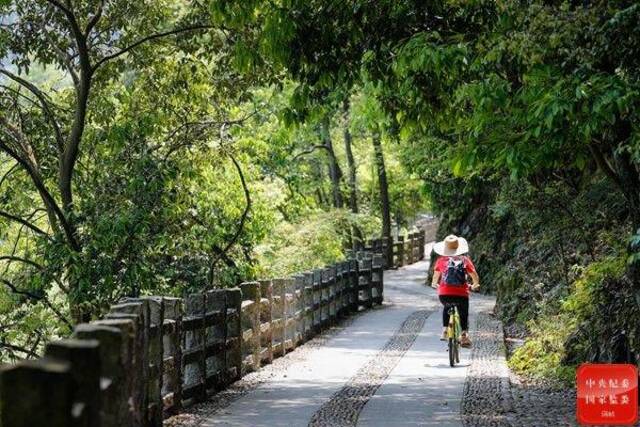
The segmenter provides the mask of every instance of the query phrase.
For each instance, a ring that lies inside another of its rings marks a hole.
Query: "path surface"
[[[471,351],[462,349],[461,364],[454,368],[449,367],[446,344],[438,339],[441,328],[441,308],[434,290],[424,285],[429,262],[422,261],[395,271],[385,271],[384,276],[385,302],[383,307],[362,313],[324,337],[314,340],[257,372],[242,379],[227,392],[195,410],[195,420],[181,425],[223,426],[462,426],[464,421],[460,411],[465,405],[468,413],[476,408],[463,402],[463,395],[470,395],[473,402],[474,389],[466,377],[476,369],[470,366]],[[490,297],[473,294],[471,303],[470,326],[479,324],[478,320],[492,310],[495,300]],[[498,375],[492,374],[492,378],[502,381],[508,374],[505,367]],[[505,362],[495,355],[492,363],[498,361],[499,371]]]

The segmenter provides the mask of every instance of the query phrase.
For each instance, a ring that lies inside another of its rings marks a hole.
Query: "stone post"
[[[72,414],[74,389],[70,363],[46,358],[36,360],[23,361],[13,365],[0,366],[0,426],[7,427],[34,427],[38,426],[55,427],[63,427],[76,426]]]
[[[341,308],[340,313],[342,317],[348,317],[350,313],[350,309],[349,292],[350,292],[349,285],[350,283],[349,262],[350,261],[346,260],[339,263],[340,265],[339,280],[340,286]]]
[[[295,348],[296,318],[295,282],[290,278],[284,278],[285,297],[284,300],[285,322],[285,328],[284,335],[285,333],[284,343],[285,351],[289,351]]]
[[[404,264],[404,236],[398,236],[397,241],[394,245],[395,246],[396,256],[396,262],[395,266],[400,269]]]
[[[336,289],[336,264],[327,267],[328,273],[328,277],[329,311],[329,325],[335,325],[337,318],[337,312]]]
[[[261,348],[260,354],[262,363],[272,363],[273,359],[273,333],[272,320],[273,286],[271,280],[259,280],[261,293],[260,316],[260,326]]]
[[[127,425],[128,416],[127,399],[127,392],[125,379],[126,349],[127,338],[122,328],[100,325],[93,323],[77,325],[74,330],[73,337],[78,339],[91,341],[99,343],[98,350],[100,363],[99,398],[99,419],[101,427],[113,427]]]
[[[381,240],[381,244],[379,253],[383,254],[383,262],[382,267],[384,270],[393,268],[393,254],[391,254],[391,259],[388,259],[389,249],[390,245],[393,245],[393,238],[389,236],[389,239],[383,237]],[[392,252],[394,247],[391,247]]]
[[[73,400],[74,414],[74,425],[80,427],[101,427],[100,406],[101,402],[100,377],[101,370],[99,344],[97,340],[66,339],[52,342],[46,345],[45,357],[58,360],[63,363],[69,363],[71,376],[74,388]],[[117,347],[112,351],[118,351]]]
[[[372,280],[373,302],[379,305],[381,305],[383,301],[383,277],[384,273],[383,266],[384,260],[385,258],[383,254],[373,254],[372,263]]]
[[[279,357],[285,355],[285,324],[286,320],[285,305],[285,295],[284,280],[280,278],[272,280],[273,291],[272,304],[272,352],[274,357]]]
[[[319,334],[322,328],[322,270],[317,269],[313,271],[313,282],[312,286],[313,290],[313,325],[314,335]]]
[[[344,314],[343,297],[344,293],[343,282],[343,262],[337,262],[335,265],[335,289],[336,311],[336,318],[339,319],[343,317],[345,313]]]
[[[372,284],[371,277],[371,261],[370,253],[364,252],[358,252],[359,264],[359,270],[358,268],[359,276],[359,305],[366,309],[371,308],[373,300],[372,299],[372,293],[371,288]]]
[[[304,317],[305,315],[304,329],[305,341],[310,340],[313,336],[314,314],[313,289],[313,272],[304,272],[304,290],[303,294],[304,302]]]
[[[418,233],[414,231],[412,234],[412,245],[413,249],[412,254],[412,263],[418,262],[419,258],[419,238]]]
[[[323,330],[329,326],[330,322],[330,288],[331,274],[328,267],[327,269],[326,267],[322,269],[321,284],[321,327]]]
[[[412,253],[411,236],[408,232],[406,240],[404,241],[403,250],[403,265],[408,265],[412,263],[411,255]]]
[[[359,308],[359,275],[358,262],[356,258],[349,259],[349,309],[351,313],[356,313]]]
[[[227,369],[226,362],[226,341],[227,337],[226,312],[226,294],[225,290],[219,289],[206,292],[205,337],[206,346],[205,351],[206,377],[205,381],[206,385],[206,390],[220,391],[224,388]]]
[[[291,277],[294,283],[295,305],[295,318],[296,328],[294,338],[296,347],[297,346],[303,343],[305,336],[305,314],[304,291],[304,276],[301,274],[297,274]]]
[[[164,305],[162,297],[143,297],[138,299],[128,298],[122,300],[123,304],[140,302],[148,306],[148,321],[145,325],[147,332],[146,346],[144,360],[146,361],[147,375],[146,381],[147,387],[147,398],[146,425],[152,427],[158,427],[162,426],[163,416],[163,406],[161,393],[162,387],[163,351],[163,346],[162,327],[164,319]],[[132,312],[125,308],[123,312]]]
[[[182,336],[183,301],[179,298],[163,297],[164,311],[164,315],[162,332],[163,338],[163,375],[162,388],[163,409],[164,418],[176,414],[181,409],[182,397],[182,345],[181,347]]]
[[[125,302],[112,306],[105,318],[115,320],[128,319],[133,321],[135,325],[135,332],[130,354],[131,366],[131,370],[128,374],[131,378],[130,398],[132,399],[130,404],[131,414],[138,426],[146,426],[149,399],[147,386],[149,377],[148,362],[148,349],[150,321],[149,301],[143,300],[133,302]]]
[[[242,344],[243,358],[242,375],[249,372],[259,369],[260,365],[260,285],[256,282],[245,282],[240,285],[243,297],[241,318],[242,326]]]
[[[183,384],[182,395],[183,401],[192,401],[199,402],[206,399],[206,369],[205,336],[205,294],[202,293],[188,295],[185,299],[185,312],[182,325],[184,333],[183,338],[182,362]]]
[[[123,318],[119,319],[106,319],[93,322],[87,326],[78,324],[73,335],[80,339],[97,339],[100,343],[101,363],[103,367],[103,375],[110,379],[110,382],[103,381],[103,391],[102,396],[103,426],[135,426],[139,415],[132,404],[134,393],[133,389],[138,380],[137,374],[134,370],[134,353],[136,346],[136,340],[139,323],[131,319]]]
[[[228,384],[241,378],[242,358],[242,339],[241,316],[242,293],[238,287],[234,288],[226,289],[226,326],[227,326],[225,355],[226,355],[227,376],[224,382]]]

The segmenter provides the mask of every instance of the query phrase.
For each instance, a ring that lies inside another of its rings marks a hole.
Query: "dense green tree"
[[[363,86],[375,108],[365,108],[351,117],[372,117],[373,110],[382,112],[369,124],[370,137],[380,131],[383,149],[391,141],[399,140],[393,151],[400,152],[403,162],[423,179],[434,209],[443,216],[443,230],[476,236],[485,276],[495,281],[506,307],[519,307],[505,317],[511,320],[541,316],[537,337],[530,342],[533,355],[548,331],[544,316],[567,315],[601,327],[602,337],[587,343],[584,327],[575,325],[575,334],[556,341],[568,348],[564,360],[554,349],[544,361],[614,360],[625,351],[603,351],[613,341],[616,349],[631,345],[638,356],[638,335],[634,327],[602,327],[603,319],[557,305],[561,297],[593,306],[595,294],[612,307],[632,306],[624,312],[632,318],[640,272],[640,166],[638,135],[639,5],[632,1],[414,2],[409,0],[369,2],[288,1],[276,4],[257,0],[249,2],[230,1],[217,3],[216,14],[254,30],[241,40],[253,66],[280,66],[299,84],[291,99],[290,119],[302,121],[324,100]],[[535,306],[534,314],[513,299],[539,297],[549,310]],[[521,278],[534,265],[539,276],[556,283],[531,284]],[[584,230],[596,230],[589,236],[596,249],[585,250]],[[510,254],[515,248],[530,261],[526,266]],[[536,257],[536,251],[553,255],[549,266]],[[576,279],[572,273],[589,264],[584,277]],[[621,246],[610,236],[623,235]],[[501,248],[497,255],[489,249],[493,244]],[[584,212],[584,203],[597,204]],[[498,228],[493,236],[485,227]]]
[[[457,176],[483,171],[505,171],[515,179],[558,168],[598,169],[612,180],[624,194],[630,208],[628,212],[637,229],[640,225],[640,181],[638,173],[637,138],[638,67],[637,18],[640,10],[635,2],[624,1],[580,2],[472,2],[464,3],[452,1],[430,2],[395,1],[391,2],[289,2],[278,8],[257,2],[227,2],[219,8],[229,16],[244,17],[261,16],[252,22],[259,30],[247,43],[258,43],[267,57],[279,61],[303,84],[298,91],[296,100],[325,94],[344,85],[354,84],[365,74],[368,79],[381,85],[378,93],[385,110],[397,120],[403,137],[440,139],[449,143],[443,157]],[[273,21],[281,22],[285,29],[275,38]]]
[[[80,159],[92,162],[99,158],[101,146],[89,145],[86,140],[96,135],[87,135],[87,122],[98,117],[102,97],[109,96],[105,89],[123,74],[125,65],[132,70],[155,54],[150,48],[159,49],[170,39],[183,35],[193,35],[211,27],[210,22],[194,22],[186,5],[161,2],[88,1],[84,2],[34,1],[16,1],[3,2],[0,12],[6,22],[0,29],[0,51],[3,65],[2,112],[0,119],[0,149],[31,182],[30,188],[41,198],[39,205],[47,213],[45,228],[11,212],[4,212],[3,217],[29,228],[41,242],[47,242],[45,250],[64,251],[63,261],[53,273],[74,306],[73,316],[76,320],[87,319],[89,312],[82,308],[82,301],[90,297],[84,288],[98,283],[87,284],[78,272],[78,263],[90,250],[91,240],[85,233],[84,223],[88,213],[82,206],[87,200],[75,200],[74,195],[83,184],[74,181]],[[36,67],[55,68],[61,80],[57,88],[32,81],[30,70]],[[149,171],[154,178],[163,171]],[[145,174],[133,173],[142,181]],[[144,140],[143,135],[136,135],[139,142]],[[131,148],[132,155],[136,150],[134,144]]]
[[[228,145],[228,129],[239,126],[260,107],[231,110],[247,97],[247,82],[253,78],[233,71],[224,57],[226,35],[195,5],[171,2],[69,1],[10,1],[0,3],[0,163],[1,182],[0,215],[0,262],[2,270],[0,297],[0,347],[14,357],[33,356],[49,338],[68,333],[71,322],[88,319],[122,296],[153,292],[180,293],[182,288],[210,286],[212,270],[219,271],[219,281],[225,281],[224,263],[235,272],[228,279],[234,284],[239,274],[250,273],[251,257],[234,263],[236,247],[247,249],[264,233],[248,219],[250,200],[243,176],[243,155]],[[217,211],[207,204],[209,191],[216,189],[201,173],[204,165],[209,165],[212,182],[217,183],[225,208]],[[258,202],[253,210],[257,221],[263,220]],[[208,239],[193,239],[204,228]],[[194,208],[199,202],[207,208],[204,212]]]

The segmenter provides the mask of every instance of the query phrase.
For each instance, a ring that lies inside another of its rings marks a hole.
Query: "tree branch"
[[[63,4],[57,0],[45,0],[63,12],[71,28],[72,33],[78,45],[79,52],[81,50],[81,46],[85,40],[85,36],[82,32],[79,26],[74,13],[70,6]],[[81,52],[78,53],[82,54]]]
[[[0,210],[0,216],[21,224],[27,227],[33,231],[44,236],[48,236],[48,233],[28,221],[4,211]]]
[[[44,270],[44,267],[34,261],[20,257],[12,255],[2,255],[4,256],[0,256],[0,261],[15,261],[24,263],[35,267],[39,269],[40,270]]]
[[[0,69],[0,74],[3,74],[12,80],[29,90],[38,100],[45,115],[53,128],[55,137],[59,147],[64,147],[64,140],[55,115],[50,107],[49,102],[45,94],[33,84],[22,78],[4,69]]]
[[[0,186],[1,188],[7,178],[19,167],[19,163],[15,163],[2,177],[0,180]]]
[[[76,107],[73,122],[66,143],[63,148],[60,160],[58,185],[60,189],[63,209],[67,212],[72,211],[72,187],[71,183],[75,164],[78,154],[80,142],[84,131],[88,100],[91,87],[93,70],[87,44],[87,38],[81,29],[69,2],[64,5],[57,0],[45,0],[63,12],[67,20],[76,45],[80,71],[77,82],[75,82],[76,100]],[[70,242],[73,242],[73,250],[79,250],[79,245],[75,238],[75,228],[66,221],[65,233],[71,237]]]
[[[24,228],[24,226],[18,230],[18,231],[13,247],[11,254],[12,256],[15,255],[18,248],[18,245],[22,235],[22,232]],[[7,262],[4,271],[2,272],[2,276],[6,276],[9,270],[11,264]]]
[[[1,282],[10,289],[12,293],[25,296],[33,300],[44,303],[47,307],[51,309],[58,318],[70,328],[73,327],[70,321],[56,308],[53,305],[45,296],[40,296],[27,291],[21,290],[14,285],[6,279],[0,279],[0,283]]]
[[[106,56],[101,59],[94,65],[92,69],[94,72],[105,63],[109,61],[117,58],[143,44],[152,40],[191,31],[195,31],[214,28],[212,25],[206,25],[202,24],[186,27],[173,29],[165,32],[155,33],[140,39],[128,46],[123,48],[117,52]]]
[[[79,79],[76,71],[73,66],[73,58],[66,52],[61,49],[50,37],[48,33],[46,33],[47,38],[51,47],[56,53],[65,66],[67,70],[70,74],[73,81],[75,87],[77,87],[79,83]]]
[[[242,124],[249,119],[258,113],[258,110],[254,110],[254,111],[238,119],[232,120],[214,120],[192,121],[186,121],[178,126],[170,132],[168,134],[165,138],[168,140],[175,138],[176,135],[186,129],[193,128],[202,128],[207,129],[214,126],[221,126],[219,127]],[[152,148],[152,150],[158,149],[162,145],[158,145]]]
[[[14,345],[4,342],[0,342],[0,347],[2,347],[10,350],[14,352],[18,352],[23,353],[32,358],[37,358],[40,356],[33,351],[19,346]]]
[[[104,7],[104,0],[101,0],[100,4],[96,12],[89,22],[88,23],[85,29],[85,35],[88,36],[89,34],[98,22],[100,19],[102,15]]]
[[[312,153],[319,149],[323,149],[328,151],[329,153],[330,151],[328,146],[323,144],[318,144],[320,145],[315,145],[310,148],[311,149],[305,150],[297,154],[293,157],[293,160],[296,160],[301,157]]]
[[[38,108],[41,108],[41,104],[40,104],[39,100],[35,100],[28,96],[22,93],[20,90],[23,89],[23,86],[19,85],[18,89],[2,84],[4,85],[0,85],[0,88],[4,89],[6,91],[10,92],[14,94],[18,97],[26,101],[32,105]]]
[[[70,226],[55,200],[47,189],[39,174],[26,160],[21,157],[4,142],[0,139],[0,148],[20,164],[27,172],[31,178],[35,186],[42,198],[46,206],[54,212],[55,216],[61,224],[67,239],[70,245],[74,250],[78,251],[80,247]],[[51,223],[52,227],[56,227],[56,223]]]
[[[58,1],[56,0],[47,0],[47,2],[51,4],[57,8],[61,11],[66,15],[73,15],[72,11],[69,9],[64,5]]]
[[[233,163],[238,173],[243,189],[246,202],[246,206],[240,219],[240,223],[233,237],[222,250],[215,259],[214,258],[210,265],[209,280],[209,285],[213,285],[213,275],[215,266],[227,253],[236,242],[242,232],[252,204],[250,194],[244,175],[240,166],[236,159],[229,153],[229,157]]]

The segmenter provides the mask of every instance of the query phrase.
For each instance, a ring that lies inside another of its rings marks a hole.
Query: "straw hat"
[[[442,242],[438,242],[434,245],[433,249],[438,255],[447,256],[455,256],[464,254],[468,252],[469,250],[468,242],[464,238],[453,235],[448,235]]]

